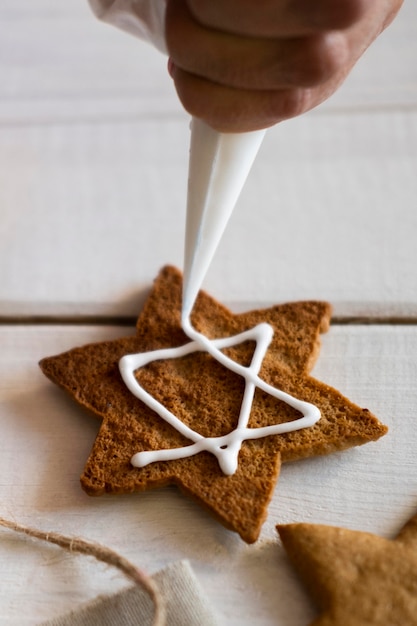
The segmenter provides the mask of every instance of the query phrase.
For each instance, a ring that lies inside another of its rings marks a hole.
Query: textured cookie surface
[[[277,527],[282,542],[294,567],[320,610],[320,615],[310,626],[417,626],[417,516],[413,516],[394,541],[368,533],[321,525],[301,524],[290,524]]]
[[[90,495],[139,491],[173,483],[205,507],[225,526],[239,533],[246,542],[257,540],[279,473],[281,462],[332,452],[378,439],[387,430],[368,410],[357,407],[334,389],[312,378],[308,374],[318,356],[320,332],[327,331],[331,312],[329,304],[320,302],[302,302],[279,305],[272,308],[235,315],[203,292],[199,294],[192,316],[193,327],[211,339],[230,336],[252,328],[261,322],[268,322],[273,327],[274,335],[259,373],[264,381],[298,398],[312,403],[321,410],[321,418],[315,426],[295,432],[243,442],[236,473],[231,476],[224,475],[215,457],[207,451],[176,461],[159,461],[142,468],[133,468],[131,457],[139,451],[181,447],[191,443],[133,395],[124,384],[117,365],[123,355],[179,346],[189,341],[180,326],[182,277],[176,268],[166,267],[159,274],[137,322],[136,334],[131,337],[88,345],[42,360],[40,365],[45,375],[72,395],[79,404],[102,419],[99,432],[81,478],[82,487]],[[138,382],[183,422],[204,436],[214,437],[229,433],[236,427],[244,386],[242,377],[226,369],[206,353],[196,352],[185,357],[153,362],[134,373]],[[255,428],[299,419],[301,415],[287,404],[257,389],[248,426]],[[229,357],[244,365],[250,364],[255,342],[247,342],[224,350]]]

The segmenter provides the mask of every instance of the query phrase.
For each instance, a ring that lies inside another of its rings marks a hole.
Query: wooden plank
[[[335,304],[337,314],[417,315],[417,250],[415,245],[417,181],[417,113],[388,111],[307,115],[270,130],[208,275],[205,287],[226,303],[240,308],[291,299],[324,298]],[[0,204],[2,208],[2,245],[0,249],[0,315],[43,314],[136,315],[137,299],[165,263],[182,266],[189,130],[187,121],[142,121],[137,122],[9,127],[0,129]]]
[[[129,334],[131,329],[114,327],[0,326],[0,420],[3,446],[0,458],[0,494],[2,514],[19,522],[103,542],[152,572],[182,557],[188,559],[221,619],[219,624],[273,626],[294,626],[310,622],[314,614],[311,604],[294,576],[276,539],[275,523],[298,521],[335,524],[392,536],[415,511],[417,490],[415,408],[417,400],[417,326],[334,326],[323,339],[323,348],[313,375],[337,387],[357,403],[375,412],[390,428],[389,434],[378,442],[343,453],[284,466],[259,543],[246,547],[237,537],[220,526],[195,505],[171,488],[135,496],[91,499],[82,493],[77,480],[98,428],[98,422],[86,415],[40,374],[38,359],[82,343]],[[1,625],[34,624],[75,606],[98,593],[114,590],[125,583],[115,573],[84,558],[71,556],[1,531],[0,586]]]
[[[188,118],[181,109],[166,74],[165,58],[149,46],[94,20],[86,1],[24,0],[1,3],[0,18],[5,25],[0,42],[0,203],[2,210],[0,315],[135,315],[142,294],[163,263],[181,265],[187,170]],[[331,299],[340,315],[416,316],[416,252],[414,247],[416,180],[416,123],[415,3],[407,3],[394,24],[369,51],[344,88],[324,108],[271,130],[207,279],[206,287],[227,303],[240,308],[288,299],[313,297]]]
[[[0,71],[2,78],[0,89],[0,123],[13,124],[78,120],[90,120],[147,116],[153,119],[161,114],[175,115],[182,112],[166,67],[167,59],[150,45],[98,21],[89,9],[87,0],[73,0],[69,2],[42,2],[29,0],[16,7],[0,7],[0,18],[7,26],[0,40]],[[34,8],[39,3],[39,11]]]

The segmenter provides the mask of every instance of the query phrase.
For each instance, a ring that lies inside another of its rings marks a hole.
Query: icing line
[[[264,322],[251,329],[230,337],[210,340],[192,327],[188,317],[181,320],[184,331],[191,341],[179,347],[161,349],[144,353],[126,355],[121,358],[119,365],[121,376],[131,393],[153,410],[181,434],[192,441],[192,444],[178,448],[137,452],[131,459],[132,466],[142,467],[157,461],[166,461],[189,457],[205,450],[215,455],[224,474],[233,475],[238,468],[238,457],[243,441],[291,432],[313,426],[320,418],[320,410],[310,403],[297,399],[289,394],[268,384],[258,376],[263,360],[273,335],[273,328]],[[185,424],[143,388],[135,378],[134,371],[154,361],[179,358],[198,351],[206,351],[221,364],[245,379],[245,387],[237,427],[228,434],[218,437],[205,437]],[[289,422],[256,428],[247,428],[256,387],[260,389],[302,413],[303,417]],[[220,351],[225,348],[240,344],[248,340],[255,340],[256,346],[249,367],[240,365]]]

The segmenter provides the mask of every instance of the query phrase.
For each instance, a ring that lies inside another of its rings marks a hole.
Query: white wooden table
[[[16,521],[105,543],[152,573],[177,559],[188,558],[222,624],[301,626],[313,618],[314,610],[284,557],[274,529],[276,523],[300,521],[335,524],[392,536],[417,509],[417,200],[417,5],[408,1],[394,24],[365,55],[343,88],[319,110],[270,130],[204,286],[216,297],[237,310],[291,299],[326,298],[334,304],[336,319],[324,342],[314,374],[340,390],[358,404],[370,408],[391,430],[384,440],[347,452],[284,467],[259,543],[248,547],[172,488],[130,497],[90,499],[80,489],[78,479],[99,426],[42,376],[36,363],[40,358],[89,341],[115,337],[132,332],[124,321],[137,315],[147,289],[161,266],[169,262],[181,268],[188,147],[188,119],[179,104],[165,69],[166,59],[152,48],[94,20],[85,0],[3,0],[0,6],[0,384],[0,514]],[[115,571],[0,530],[0,624],[21,625],[38,623],[102,593],[114,591],[127,583]]]

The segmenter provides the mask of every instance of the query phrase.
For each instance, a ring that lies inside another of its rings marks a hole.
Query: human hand
[[[170,57],[169,67],[180,101],[189,113],[204,120],[218,130],[226,132],[242,132],[265,128],[310,110],[325,100],[339,87],[363,52],[392,21],[402,5],[403,0],[168,0],[166,18],[166,41]]]

